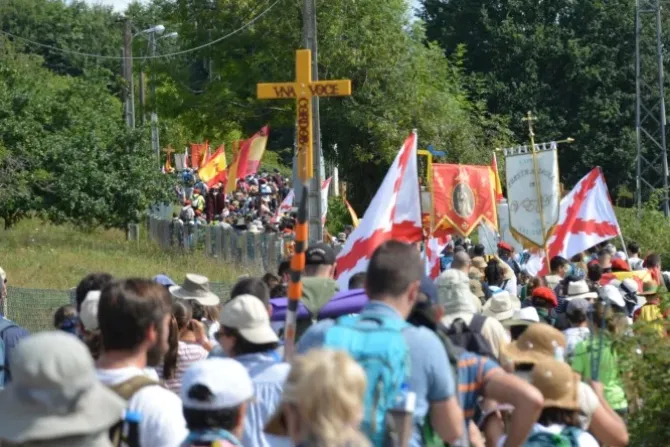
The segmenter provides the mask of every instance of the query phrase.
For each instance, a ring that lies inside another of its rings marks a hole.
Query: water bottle
[[[392,445],[404,447],[408,446],[413,429],[413,416],[416,404],[416,393],[411,391],[407,383],[403,383],[393,400],[393,404],[389,411],[390,415],[390,419]]]

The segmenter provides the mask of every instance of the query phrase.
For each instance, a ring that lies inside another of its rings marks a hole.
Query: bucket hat
[[[549,325],[544,323],[536,323],[531,325],[514,341],[501,347],[501,355],[519,364],[535,364],[545,359],[555,357],[557,349],[564,351],[567,345],[565,337],[563,333]]]
[[[60,331],[40,332],[28,337],[15,348],[12,360],[13,379],[0,394],[0,408],[7,409],[0,419],[0,438],[18,444],[34,441],[79,437],[84,437],[106,431],[121,419],[127,403],[97,379],[92,358],[87,347],[73,335]]]
[[[568,287],[566,299],[567,300],[578,298],[590,299],[594,299],[598,297],[598,295],[596,292],[592,292],[589,287],[585,280],[575,281],[569,282]]]
[[[514,308],[509,293],[503,291],[492,296],[484,305],[482,311],[483,315],[494,318],[499,321],[507,320],[513,317],[514,313]]]
[[[208,278],[204,276],[195,274],[187,274],[181,286],[172,286],[168,289],[174,297],[187,300],[193,300],[197,301],[204,306],[217,306],[220,302],[219,297],[210,290],[210,286]]]
[[[575,373],[568,364],[549,358],[535,364],[530,376],[530,381],[544,396],[544,408],[558,408],[577,411],[581,408],[579,402],[578,394],[580,378],[579,374]]]

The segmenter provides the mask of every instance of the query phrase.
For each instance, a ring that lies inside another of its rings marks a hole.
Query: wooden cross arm
[[[300,84],[292,82],[280,83],[261,83],[257,84],[257,99],[290,99],[295,98],[299,95],[309,97],[317,96],[320,97],[351,96],[351,80],[324,80],[322,81],[316,81],[305,85],[305,94],[301,91],[303,86]]]

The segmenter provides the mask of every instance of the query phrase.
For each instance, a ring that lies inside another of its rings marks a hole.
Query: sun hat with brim
[[[83,436],[106,431],[121,419],[127,403],[97,379],[92,358],[87,347],[73,335],[60,331],[38,333],[28,337],[18,344],[12,356],[12,371],[13,379],[0,394],[0,408],[6,409],[0,419],[0,439],[19,444],[34,441]]]
[[[625,307],[625,301],[621,292],[619,288],[613,285],[604,285],[599,290],[600,298],[604,301],[608,301],[612,304],[618,307],[623,308]]]
[[[644,281],[642,291],[638,293],[638,295],[645,296],[654,295],[658,294],[658,286],[655,282],[651,281]]]
[[[566,300],[576,299],[574,298],[594,299],[598,297],[597,292],[592,292],[589,287],[585,280],[575,281],[569,282],[568,287]]]
[[[205,306],[217,306],[220,302],[219,297],[211,291],[208,278],[204,276],[195,274],[187,274],[182,285],[180,286],[171,286],[169,289],[170,293],[176,298],[188,300],[194,300]]]
[[[495,318],[496,320],[501,321],[513,318],[514,310],[509,293],[505,292],[501,292],[492,296],[484,305],[482,311],[484,316]]]
[[[260,299],[252,295],[246,294],[235,297],[224,305],[221,311],[220,320],[221,325],[225,327],[236,329],[245,340],[255,344],[265,344],[278,342],[279,340],[275,332],[272,328],[268,312],[265,306]]]
[[[504,327],[521,326],[528,326],[534,323],[539,323],[540,321],[537,311],[534,307],[527,307],[515,310],[513,316],[509,319],[502,321],[501,322]]]
[[[485,259],[482,257],[473,257],[471,261],[472,266],[473,266],[481,270],[485,269],[487,267],[487,263]]]
[[[530,376],[530,383],[541,392],[544,398],[544,408],[557,408],[577,411],[581,409],[579,402],[579,388],[580,376],[566,363],[549,358],[535,364]]]
[[[567,345],[564,334],[550,325],[543,323],[534,323],[529,326],[518,339],[506,345],[501,345],[501,355],[513,361],[517,364],[534,364],[548,358],[553,358],[558,347],[564,351]]]

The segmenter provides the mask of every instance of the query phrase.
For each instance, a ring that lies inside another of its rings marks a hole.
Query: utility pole
[[[309,230],[309,243],[323,242],[322,210],[321,195],[321,186],[324,174],[323,170],[320,128],[319,98],[315,96],[312,99],[313,127],[312,125],[313,145],[313,170],[314,174],[309,186],[308,208]],[[318,81],[318,57],[316,7],[316,0],[304,0],[303,13],[303,32],[304,48],[311,50],[312,54],[312,81]],[[296,184],[295,190],[299,189]]]
[[[146,103],[145,80],[144,68],[144,64],[142,61],[140,64],[139,80],[139,84],[138,91],[140,98],[139,97],[140,111],[139,120],[141,125],[143,125],[145,121]]]
[[[664,80],[663,59],[664,50],[662,40],[661,0],[636,0],[636,38],[635,53],[636,75],[636,134],[637,152],[636,175],[636,201],[638,212],[641,212],[642,204],[658,187],[662,188],[662,208],[666,218],[670,217],[668,166],[666,134],[666,116],[664,90]]]
[[[152,70],[150,83],[152,88],[150,88],[152,99],[151,128],[151,142],[153,151],[157,158],[159,164],[160,166],[159,130],[158,132],[158,121],[155,83],[155,70]],[[155,33],[151,32],[150,35],[150,44],[151,48],[152,64],[155,63],[153,58],[156,54],[156,40]]]
[[[125,107],[125,114],[127,126],[132,129],[135,128],[134,91],[133,75],[132,42],[132,33],[130,20],[127,17],[124,21],[123,40],[123,76],[126,82]]]

